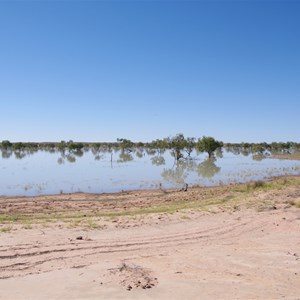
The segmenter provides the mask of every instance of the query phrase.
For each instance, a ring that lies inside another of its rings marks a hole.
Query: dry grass
[[[178,212],[184,212],[189,210],[213,212],[217,209],[231,211],[235,211],[244,208],[252,208],[257,211],[261,211],[274,209],[274,202],[272,198],[266,199],[263,197],[257,197],[258,193],[266,193],[276,191],[282,191],[283,195],[286,189],[300,187],[300,177],[282,177],[267,181],[257,181],[245,184],[239,184],[213,188],[191,188],[187,193],[182,193],[167,192],[162,195],[153,194],[154,199],[165,199],[161,202],[155,201],[151,202],[149,206],[145,204],[143,207],[131,207],[128,209],[116,209],[113,207],[105,211],[97,210],[93,210],[93,205],[91,204],[90,210],[86,209],[83,212],[79,207],[72,210],[52,211],[40,209],[40,211],[28,213],[24,212],[0,214],[0,232],[8,232],[12,230],[12,224],[19,224],[25,229],[32,229],[32,224],[38,224],[46,226],[52,223],[63,222],[70,228],[75,228],[79,227],[87,230],[96,229],[103,229],[103,222],[113,222],[116,218],[123,217],[134,219],[138,218],[151,214],[161,214],[159,213],[172,214]],[[300,199],[290,200],[289,204],[294,206],[300,208]],[[114,204],[121,200],[125,205],[129,199],[123,198],[119,200],[117,194],[113,200]],[[144,200],[149,198],[140,198]],[[186,219],[183,215],[182,219]]]
[[[300,199],[295,200],[293,199],[289,200],[288,199],[288,204],[292,206],[294,206],[298,208],[300,208]]]

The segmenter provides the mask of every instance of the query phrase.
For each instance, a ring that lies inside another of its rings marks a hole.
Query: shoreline
[[[283,191],[289,188],[297,188],[300,184],[300,175],[277,176],[267,180],[261,181],[262,180],[245,183],[238,183],[219,186],[207,187],[200,187],[196,186],[188,188],[187,191],[179,189],[132,190],[113,193],[102,193],[100,194],[79,192],[75,193],[32,196],[6,196],[0,197],[0,226],[4,224],[17,224],[37,220],[38,223],[47,220],[50,222],[68,222],[72,220],[121,217],[140,216],[163,213],[171,214],[187,210],[206,211],[223,206],[228,210],[235,210],[240,207],[252,206],[257,208],[261,203],[248,203],[253,196],[257,193],[267,193],[270,191]],[[268,204],[271,208],[273,204]]]
[[[88,196],[88,195],[93,196],[111,196],[116,195],[114,196],[122,195],[130,193],[136,193],[159,192],[159,191],[166,192],[184,192],[182,188],[177,188],[164,188],[142,189],[132,189],[124,190],[113,192],[103,192],[99,193],[85,192],[78,191],[80,192],[60,193],[47,194],[29,195],[0,195],[0,199],[9,199],[36,198],[51,197],[55,197],[59,198],[62,196],[83,195]],[[205,189],[212,189],[228,187],[250,185],[256,182],[271,182],[280,179],[285,179],[300,178],[300,174],[298,175],[282,175],[272,176],[268,178],[256,180],[253,180],[245,182],[237,182],[219,185],[202,186],[195,184],[191,186],[188,186],[188,190]],[[272,158],[274,157],[269,157]],[[282,158],[285,159],[287,158]]]

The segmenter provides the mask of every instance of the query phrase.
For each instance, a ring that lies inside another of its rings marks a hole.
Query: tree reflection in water
[[[59,157],[61,158],[58,158],[57,163],[60,165],[64,164],[65,161],[63,157]]]
[[[71,152],[69,153],[71,153],[75,156],[78,157],[82,157],[84,154],[83,150],[79,149],[77,149]]]
[[[98,154],[94,156],[94,159],[98,161],[102,159],[103,156],[99,154]]]
[[[207,178],[211,178],[215,176],[222,169],[215,164],[216,159],[212,157],[207,159],[199,164],[196,160],[190,159],[180,160],[176,163],[175,163],[173,167],[169,169],[164,169],[161,175],[164,180],[170,183],[177,184],[182,184],[186,183],[186,179],[191,173],[196,172],[200,177]]]
[[[1,155],[3,159],[7,159],[11,157],[13,153],[12,149],[8,148],[10,149],[2,149],[1,151]]]
[[[146,149],[146,152],[148,156],[152,156],[156,154],[157,152],[157,150],[155,149]]]
[[[176,164],[175,168],[169,169],[164,169],[161,175],[164,180],[170,183],[180,184],[184,184],[185,182],[185,180],[188,175],[185,171],[185,169],[181,166],[180,162],[179,164]]]
[[[81,157],[83,156],[83,152],[81,150],[80,152],[76,151],[77,152],[70,151],[67,153],[64,152],[66,151],[60,151],[61,157],[58,158],[57,162],[59,165],[63,165],[64,164],[66,160],[70,163],[75,163],[76,161],[76,155],[77,157]]]
[[[152,165],[158,166],[165,165],[165,158],[163,156],[159,155],[160,156],[155,156],[151,158]]]
[[[14,153],[14,155],[16,159],[20,160],[26,157],[27,156],[32,155],[39,151],[36,149],[22,149],[24,148],[19,149],[15,149],[15,150],[11,148],[2,148],[1,150],[0,148],[1,156],[4,159],[9,159]]]
[[[71,163],[75,163],[76,161],[76,157],[71,154],[68,154],[66,157],[67,161]]]
[[[257,155],[252,155],[252,159],[255,161],[263,161],[261,160],[266,159],[266,156],[259,154],[255,154]]]
[[[216,159],[213,157],[211,158],[209,158],[201,163],[197,165],[197,171],[198,175],[204,178],[211,178],[215,176],[218,172],[222,169],[215,164]]]
[[[119,160],[118,158],[117,163],[123,163],[131,161],[134,159],[131,153],[129,153],[124,150],[123,149],[119,155]]]
[[[15,158],[18,159],[24,159],[22,158],[26,157],[26,152],[24,151],[15,151],[14,154],[15,154]]]
[[[136,157],[138,158],[142,158],[144,154],[142,149],[137,149],[135,155],[136,153]]]
[[[168,169],[164,169],[161,175],[163,179],[170,183],[180,184],[184,184],[185,183],[185,179],[188,177],[189,173],[195,171],[195,167],[197,166],[197,162],[194,160],[190,159],[186,159],[184,160],[180,160],[175,163],[172,168]]]

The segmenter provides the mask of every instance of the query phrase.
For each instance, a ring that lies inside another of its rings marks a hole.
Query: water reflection
[[[138,158],[142,158],[144,155],[143,149],[139,149],[137,150],[136,151],[136,157]]]
[[[223,158],[223,152],[222,148],[217,148],[215,151],[215,156],[218,158]]]
[[[83,150],[79,149],[72,151],[70,151],[70,155],[73,155],[77,157],[82,157],[84,153]]]
[[[257,155],[252,155],[252,159],[255,161],[262,161],[263,159],[267,159],[265,158],[267,157],[261,154],[255,154]]]
[[[33,155],[33,154],[38,152],[38,150],[36,149],[26,149],[20,148],[16,149],[8,148],[2,148],[4,149],[0,149],[2,159],[9,159],[13,154],[15,158],[19,160],[25,158],[26,156]]]
[[[75,163],[76,161],[76,157],[74,155],[70,154],[66,155],[66,157],[67,161],[71,163]]]
[[[103,158],[103,155],[98,154],[94,156],[94,159],[99,161],[100,160]]]
[[[179,161],[175,164],[174,164],[173,168],[168,169],[164,169],[162,173],[161,174],[162,178],[166,181],[173,184],[184,184],[186,179],[188,175],[186,171],[186,165],[184,161]]]
[[[59,157],[57,161],[58,164],[61,165],[65,163],[65,159],[64,161],[63,157]]]
[[[148,156],[154,156],[156,154],[158,150],[154,149],[146,149],[146,152]]]
[[[7,159],[11,157],[13,153],[12,149],[2,149],[1,152],[1,156],[3,159]]]
[[[124,150],[121,150],[121,153],[119,155],[119,159],[116,161],[119,163],[125,163],[130,161],[134,161],[132,160],[134,159],[131,153]]]
[[[191,153],[191,157],[181,159],[176,161],[169,150],[149,149],[145,148],[125,149],[109,147],[91,147],[90,149],[77,147],[71,148],[63,145],[52,147],[48,146],[38,151],[34,148],[30,149],[23,149],[20,144],[20,149],[2,148],[0,158],[0,194],[7,195],[24,194],[24,185],[26,188],[26,195],[34,195],[37,188],[28,188],[32,186],[46,186],[42,193],[57,193],[61,190],[68,192],[80,190],[90,192],[101,192],[118,191],[125,189],[153,188],[160,183],[166,188],[173,188],[186,183],[190,185],[197,184],[203,186],[234,182],[241,182],[264,179],[273,176],[289,174],[300,174],[300,162],[275,159],[261,159],[267,156],[252,157],[253,153],[241,148],[233,148],[235,153],[241,153],[237,155],[225,150],[216,152],[214,158],[207,159],[207,154],[200,154],[195,151]]]
[[[26,157],[26,153],[22,151],[15,151],[14,154],[15,154],[15,158],[18,159],[24,159],[22,158]]]
[[[57,159],[57,163],[60,165],[63,165],[66,161],[70,163],[75,163],[76,161],[76,157],[82,157],[84,153],[80,150],[71,151],[67,151],[64,149],[59,151],[60,155],[61,156]]]
[[[198,175],[203,177],[206,178],[213,178],[216,174],[220,172],[221,168],[216,165],[215,163],[216,159],[214,158],[208,158],[208,159],[201,163],[197,166],[197,171]]]
[[[251,153],[249,149],[242,149],[240,153],[244,156],[249,156],[250,152]]]
[[[171,183],[180,184],[184,184],[187,178],[193,174],[191,173],[197,173],[199,177],[208,178],[213,178],[216,174],[220,172],[221,168],[215,164],[216,160],[215,158],[209,158],[204,161],[200,163],[194,159],[188,159],[180,160],[175,163],[173,167],[168,169],[164,169],[161,175],[163,179]]]
[[[151,158],[152,165],[158,166],[165,165],[166,161],[165,163],[165,158],[162,156],[161,155],[152,157]]]

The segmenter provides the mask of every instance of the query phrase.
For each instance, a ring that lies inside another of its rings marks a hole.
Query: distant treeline
[[[288,152],[294,150],[300,150],[300,143],[292,142],[276,142],[268,143],[264,142],[260,143],[247,143],[243,142],[241,143],[228,143],[224,144],[224,147],[228,149],[235,149],[233,148],[240,149],[247,149],[251,151],[253,153],[261,153],[261,154],[267,151],[274,152],[278,151],[279,152]]]
[[[90,149],[101,150],[119,149],[128,151],[139,148],[144,148],[162,150],[170,149],[172,152],[176,160],[181,159],[183,151],[189,155],[195,149],[201,152],[207,152],[210,158],[216,149],[223,148],[232,152],[242,153],[263,154],[267,152],[272,153],[289,153],[300,150],[300,143],[290,142],[276,142],[268,143],[264,142],[260,143],[225,143],[216,140],[212,137],[205,137],[200,138],[190,137],[186,137],[182,134],[177,134],[176,136],[153,140],[152,142],[134,142],[128,139],[122,138],[118,138],[116,142],[94,142],[90,143],[84,142],[65,141],[57,142],[43,142],[39,143],[27,142],[17,142],[13,143],[7,140],[3,140],[0,144],[0,149],[5,150],[20,151],[24,150],[34,152],[39,150],[56,151],[81,151]]]
[[[144,148],[163,149],[168,149],[172,148],[172,144],[177,141],[181,142],[187,146],[195,147],[197,138],[192,137],[184,138],[184,135],[179,134],[174,137],[170,137],[162,139],[157,139],[150,142],[134,142],[128,139],[121,138],[114,142],[75,142],[71,140],[66,142],[67,141],[55,142],[17,142],[13,143],[8,140],[3,140],[0,144],[0,148],[4,149],[7,148],[11,148],[16,150],[27,149],[41,149],[50,148],[63,149],[67,148],[72,149],[81,149],[85,147],[102,148],[139,148],[146,147]],[[266,150],[270,149],[274,149],[278,150],[295,148],[300,149],[300,143],[293,142],[289,141],[290,142],[276,142],[268,143],[264,142],[260,143],[249,143],[245,142],[239,143],[225,143],[221,142],[225,148],[248,148],[257,149],[261,150],[262,149]]]

